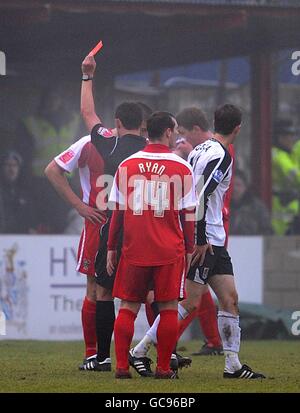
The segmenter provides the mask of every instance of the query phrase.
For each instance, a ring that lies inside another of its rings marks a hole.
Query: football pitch
[[[224,364],[223,356],[194,356],[191,367],[179,371],[179,380],[155,380],[151,378],[142,378],[134,372],[132,380],[116,380],[113,372],[82,372],[78,370],[78,365],[82,359],[83,344],[79,342],[4,341],[0,341],[0,358],[1,362],[0,387],[0,392],[32,392],[113,393],[190,393],[213,392],[231,393],[246,392],[266,393],[273,392],[300,392],[300,341],[246,341],[242,343],[240,358],[242,362],[250,365],[253,369],[263,373],[268,377],[264,380],[223,380],[222,375]],[[199,349],[202,343],[194,341],[179,343],[180,354],[186,356]],[[155,361],[156,354],[152,349],[151,358]],[[116,362],[113,356],[113,369]]]

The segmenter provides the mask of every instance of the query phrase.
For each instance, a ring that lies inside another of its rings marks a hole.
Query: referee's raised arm
[[[93,79],[96,67],[96,63],[93,56],[86,56],[82,63],[82,74],[81,97],[81,114],[90,134],[94,126],[101,123],[101,119],[97,115],[95,111],[95,107],[93,95]]]

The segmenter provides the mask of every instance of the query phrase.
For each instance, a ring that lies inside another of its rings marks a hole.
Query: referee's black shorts
[[[214,255],[211,255],[207,250],[205,257],[204,262],[202,266],[197,265],[191,266],[187,276],[187,279],[204,285],[208,283],[209,278],[215,275],[223,275],[227,274],[230,275],[234,275],[233,270],[231,259],[225,247],[213,246]]]
[[[110,277],[107,272],[106,268],[107,262],[107,246],[109,231],[109,227],[111,219],[110,217],[107,222],[102,226],[100,233],[100,238],[98,251],[95,262],[95,271],[96,283],[101,286],[111,291],[113,288],[117,267],[117,265],[114,272]],[[122,234],[120,234],[118,246],[117,261],[118,263],[120,258],[122,245]]]

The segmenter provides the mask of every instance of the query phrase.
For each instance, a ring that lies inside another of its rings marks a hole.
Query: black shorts
[[[217,274],[222,275],[228,274],[233,276],[233,268],[232,264],[231,259],[225,247],[213,246],[214,255],[212,255],[207,251],[204,261],[203,265],[201,266],[196,265],[190,268],[189,273],[188,271],[187,279],[196,282],[200,284],[207,284],[209,278]]]
[[[107,261],[107,248],[108,236],[109,232],[110,218],[108,220],[102,227],[100,233],[100,239],[98,251],[95,262],[95,271],[96,283],[101,286],[111,291],[113,288],[117,267],[114,272],[111,276],[109,276],[106,269]],[[117,262],[119,262],[120,257],[121,253],[122,243],[122,234],[121,232],[119,239],[118,247]]]

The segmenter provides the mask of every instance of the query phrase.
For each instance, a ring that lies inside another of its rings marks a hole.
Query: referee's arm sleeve
[[[114,147],[116,143],[116,138],[113,134],[110,129],[105,128],[100,122],[99,124],[95,125],[92,130],[91,133],[91,141],[92,143],[96,148],[98,152],[102,157],[104,159],[106,159],[109,155]]]
[[[209,197],[214,191],[222,180],[218,180],[218,175],[224,177],[229,168],[231,164],[232,160],[228,152],[225,152],[223,159],[219,158],[209,161],[204,170],[203,173],[204,180],[202,181],[203,185],[203,188],[201,188],[197,191],[199,195],[199,204],[203,201],[203,213],[200,218],[199,215],[200,208],[198,208],[197,227],[197,245],[204,245],[207,243],[206,234],[206,220],[205,220],[207,208]]]

